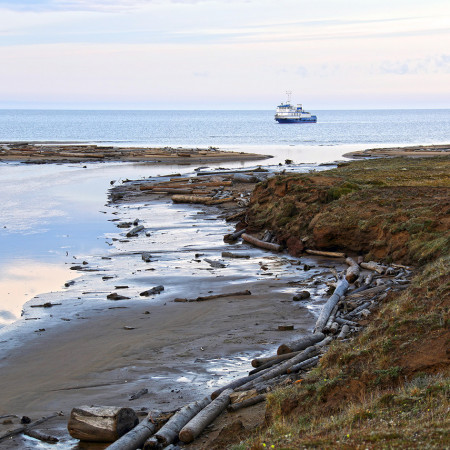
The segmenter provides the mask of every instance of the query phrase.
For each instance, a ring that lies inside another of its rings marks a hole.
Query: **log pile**
[[[304,372],[319,364],[322,356],[334,340],[345,340],[365,326],[366,320],[391,289],[404,289],[412,273],[410,268],[403,266],[383,267],[382,273],[379,264],[373,262],[365,263],[346,258],[348,269],[340,274],[335,271],[336,283],[334,292],[325,302],[319,315],[313,332],[294,341],[283,344],[278,348],[277,355],[261,358],[255,358],[252,362],[253,369],[248,375],[233,381],[213,392],[211,396],[185,406],[164,423],[155,424],[148,418],[111,445],[108,449],[157,449],[168,448],[179,441],[189,443],[196,439],[211,422],[226,410],[228,414],[264,401],[268,392],[277,386],[292,383],[303,377]],[[229,295],[250,295],[249,291],[209,296],[213,299]],[[90,417],[92,411],[84,411],[83,416]],[[185,301],[200,301],[211,298],[199,298]]]

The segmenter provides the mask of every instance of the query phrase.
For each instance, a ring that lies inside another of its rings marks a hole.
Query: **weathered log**
[[[216,268],[225,268],[226,266],[227,265],[219,261],[216,261],[206,258],[203,260],[208,263],[211,267]]]
[[[214,198],[210,196],[187,195],[186,195],[173,195],[171,198],[174,203],[181,203],[202,204],[206,204],[206,203],[214,200]]]
[[[358,264],[352,258],[348,257],[347,257],[345,261],[349,266],[346,272],[346,277],[345,275],[346,280],[350,283],[354,283],[358,278],[360,273],[360,269]]]
[[[280,355],[276,355],[269,357],[261,358],[257,358],[253,359],[251,363],[253,367],[258,368],[262,367],[263,366],[268,363],[275,361],[275,365],[277,363],[293,357],[300,352],[293,352],[291,353],[287,353]]]
[[[333,309],[327,322],[325,326],[323,331],[329,331],[335,319],[337,311],[339,306],[339,302],[338,302]]]
[[[297,341],[287,344],[282,344],[279,348],[278,346],[277,355],[283,355],[287,353],[297,352],[305,349],[319,342],[325,338],[325,334],[318,332],[313,334],[305,336]]]
[[[36,426],[40,424],[57,416],[58,416],[58,413],[53,413],[52,415],[46,416],[43,417],[27,424],[25,424],[14,429],[6,432],[4,434],[0,435],[0,442],[13,436],[24,432],[31,429]]]
[[[246,229],[243,229],[231,234],[226,234],[224,237],[224,241],[230,243],[235,241],[240,237],[246,232]]]
[[[388,286],[384,285],[372,287],[362,291],[349,293],[347,297],[352,299],[355,298],[361,298],[375,294],[376,294],[383,291],[387,289]]]
[[[152,413],[149,413],[147,417],[143,420],[135,427],[132,430],[125,434],[108,447],[107,446],[107,450],[135,450],[142,447],[147,439],[155,432],[157,428],[157,424],[155,420],[158,417],[152,417]]]
[[[317,321],[314,329],[314,333],[322,332],[323,328],[324,328],[333,309],[337,303],[344,295],[349,285],[348,281],[345,279],[340,279],[334,292],[332,296],[328,300],[322,308],[321,312]]]
[[[376,272],[380,274],[383,274],[385,271],[387,267],[377,263],[373,261],[371,261],[366,263],[364,262],[363,262],[359,265],[363,268],[367,270],[371,270]]]
[[[249,243],[258,247],[277,252],[281,251],[281,246],[277,244],[262,241],[246,233],[243,233],[241,237],[245,241]]]
[[[316,355],[319,351],[318,347],[310,346],[295,356],[271,369],[269,369],[266,371],[262,372],[260,376],[241,386],[236,390],[246,390],[254,388],[256,384],[260,384],[262,382],[270,380],[279,376],[287,373],[288,368],[305,360],[311,357]]]
[[[319,250],[306,249],[305,252],[309,254],[320,256],[332,257],[337,258],[344,258],[346,257],[345,253],[338,252],[318,251]]]
[[[237,182],[244,183],[255,183],[259,182],[259,179],[255,176],[252,174],[246,174],[234,173],[233,176],[233,180]]]
[[[211,295],[209,296],[201,296],[194,299],[178,298],[174,299],[174,302],[195,302],[206,301],[221,298],[236,296],[240,296],[251,295],[251,291],[247,290],[243,291],[240,291],[228,293]]]
[[[44,442],[48,442],[53,443],[59,442],[59,440],[57,437],[44,433],[41,432],[37,430],[29,429],[25,429],[23,433],[26,435]]]
[[[206,205],[214,205],[229,202],[234,201],[234,197],[230,196],[228,197],[222,198],[210,200],[211,201],[206,202]]]
[[[186,188],[185,189],[179,188],[166,188],[160,187],[162,188],[156,189],[156,188],[151,190],[152,195],[153,194],[169,194],[176,195],[174,194],[185,195],[191,195],[195,193],[195,190]]]
[[[238,403],[232,404],[227,407],[227,411],[234,412],[243,408],[249,407],[262,402],[266,400],[266,394],[261,394],[254,397],[250,398]]]
[[[210,403],[186,424],[181,430],[179,434],[179,438],[182,442],[187,443],[192,442],[196,437],[200,435],[202,431],[220,415],[223,410],[224,412],[230,401],[230,394],[232,393],[232,389],[227,389],[220,394],[217,398]]]
[[[233,390],[238,388],[248,383],[262,375],[262,374],[267,372],[272,369],[269,368],[262,371],[262,372],[247,376],[234,380],[226,385],[223,386],[214,391],[211,395],[211,399],[213,399],[213,400],[219,396],[222,392],[229,389]]]
[[[369,307],[373,304],[372,303],[371,301],[368,301],[359,306],[349,313],[344,316],[344,318],[349,319],[358,315],[360,312]]]
[[[356,327],[359,325],[356,322],[339,317],[336,317],[334,321],[341,325],[345,325],[346,324],[350,326]]]
[[[320,348],[325,346],[331,343],[333,339],[331,336],[329,336],[327,337],[318,343],[314,345],[317,347]]]
[[[250,255],[246,254],[234,253],[226,251],[223,251],[221,255],[223,257],[239,259],[249,259],[250,257]]]
[[[141,389],[135,393],[132,394],[129,399],[131,401],[139,398],[144,395],[148,393],[148,389],[146,388],[142,388],[144,389]]]
[[[299,352],[294,352],[281,355],[279,355],[269,358],[263,358],[267,360],[269,360],[268,361],[252,370],[249,373],[249,375],[252,375],[280,363],[295,356],[296,355],[301,352],[297,351]],[[252,364],[253,366],[253,362],[256,360],[252,360]]]
[[[82,407],[72,409],[68,425],[68,429],[69,433],[73,438],[85,441],[100,442],[113,442],[135,427],[139,422],[136,414],[133,409],[107,406],[80,406]]]
[[[294,365],[287,369],[287,373],[295,373],[302,369],[308,368],[318,364],[320,358],[319,356],[315,356],[299,363]]]
[[[144,227],[143,225],[139,225],[135,227],[134,227],[129,231],[126,233],[126,237],[133,237],[138,235],[140,231],[141,231],[145,228]]]
[[[338,336],[337,335],[337,339],[341,340],[345,338],[349,332],[350,330],[350,329],[349,325],[345,324],[342,328]]]
[[[176,439],[181,429],[194,417],[212,401],[209,397],[204,397],[202,400],[190,403],[182,408],[175,414],[168,421],[154,436],[160,445],[165,446],[172,444]],[[146,450],[146,445],[144,445],[144,450]],[[148,448],[154,448],[149,445]]]

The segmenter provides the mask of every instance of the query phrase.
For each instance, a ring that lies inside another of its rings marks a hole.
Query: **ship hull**
[[[317,121],[317,117],[315,116],[310,116],[312,117],[302,118],[275,118],[275,120],[279,123],[316,123]]]

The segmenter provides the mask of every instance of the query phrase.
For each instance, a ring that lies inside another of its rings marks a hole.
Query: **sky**
[[[0,108],[109,109],[273,109],[286,98],[286,91],[292,91],[292,102],[303,103],[306,110],[333,109],[410,108],[450,108],[450,0],[114,0],[0,0]]]

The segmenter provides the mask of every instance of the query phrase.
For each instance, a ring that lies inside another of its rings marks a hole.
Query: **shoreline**
[[[93,162],[105,161],[112,162],[143,162],[151,164],[200,164],[220,162],[247,161],[254,161],[272,158],[272,156],[253,153],[226,151],[214,147],[204,148],[175,148],[167,147],[161,148],[104,146],[85,144],[43,142],[39,143],[19,142],[2,142],[0,146],[0,161],[14,161],[28,163],[75,163],[92,161]]]
[[[200,397],[208,388],[211,392],[224,383],[247,372],[251,357],[268,353],[285,340],[309,332],[314,322],[315,311],[320,305],[325,284],[312,287],[312,300],[307,304],[299,305],[292,302],[292,294],[299,279],[309,286],[316,277],[326,278],[327,267],[318,267],[309,272],[299,272],[296,260],[285,255],[277,255],[246,246],[225,244],[222,237],[231,227],[217,218],[224,212],[216,206],[168,206],[186,217],[186,223],[180,225],[183,230],[199,230],[206,235],[196,246],[192,240],[181,250],[169,256],[165,238],[161,238],[150,263],[142,261],[141,252],[150,248],[145,233],[131,240],[119,227],[114,252],[105,259],[90,257],[87,265],[73,274],[83,275],[64,291],[38,295],[26,304],[24,317],[15,324],[16,347],[9,342],[7,330],[0,332],[3,345],[11,347],[9,351],[3,351],[0,378],[5,389],[0,414],[30,415],[34,418],[56,410],[65,414],[52,420],[51,426],[56,426],[61,438],[70,447],[77,442],[68,438],[66,430],[68,415],[73,407],[94,403],[129,406],[136,409],[152,407],[170,411]],[[154,201],[141,198],[114,207],[118,222],[133,220],[138,216],[152,236],[157,235],[155,212],[168,202],[157,196]],[[232,292],[248,289],[253,294],[245,297],[232,296],[200,303],[175,303],[174,298],[187,295],[185,286],[189,286],[189,297]],[[211,268],[204,258],[219,259],[223,250],[242,251],[249,254],[249,260],[225,260],[227,268]],[[139,296],[142,291],[161,283],[165,285],[164,291],[147,299]],[[149,394],[130,403],[129,396],[143,387],[149,388]],[[112,301],[105,298],[112,291],[128,296],[130,300]],[[295,327],[293,331],[278,331],[277,326],[287,322]],[[156,277],[155,267],[167,267],[160,282]],[[170,222],[159,232],[177,235]],[[31,305],[53,303],[51,308],[31,308]],[[312,257],[305,260],[313,267],[321,260]],[[121,273],[113,264],[120,259]],[[294,319],[293,312],[297,310],[301,313]],[[118,285],[129,288],[117,290]]]
[[[186,404],[193,394],[193,384],[199,383],[198,389],[203,392],[206,380],[212,376],[209,370],[197,370],[205,361],[213,367],[231,351],[235,358],[232,364],[236,365],[236,357],[248,365],[249,354],[239,352],[238,348],[254,346],[257,352],[264,355],[274,349],[276,337],[281,333],[257,321],[265,341],[257,343],[255,333],[256,324],[251,326],[251,334],[242,333],[250,325],[247,318],[256,310],[260,311],[267,307],[267,302],[274,301],[272,293],[276,293],[276,301],[263,315],[270,324],[274,321],[274,312],[279,318],[289,316],[289,304],[292,305],[292,288],[285,273],[279,272],[284,277],[279,279],[275,269],[280,263],[273,262],[275,277],[262,277],[249,287],[256,298],[227,298],[204,303],[173,304],[174,293],[165,292],[159,302],[150,306],[148,315],[137,299],[125,309],[118,301],[112,307],[107,318],[103,317],[106,303],[92,311],[91,317],[78,317],[80,321],[61,334],[64,324],[35,334],[29,333],[31,339],[38,336],[40,341],[29,345],[21,355],[9,355],[7,362],[15,361],[18,365],[6,376],[18,386],[10,395],[9,405],[18,404],[24,395],[19,391],[31,380],[42,387],[45,393],[41,396],[34,394],[28,398],[36,414],[46,414],[50,409],[38,409],[42,401],[49,407],[57,406],[53,399],[58,396],[55,392],[67,393],[65,408],[76,407],[75,400],[83,397],[79,391],[88,392],[88,399],[111,399],[110,404],[121,404],[138,409],[140,405],[153,404],[149,397],[143,397],[141,401],[129,403],[128,397],[131,392],[138,391],[141,386],[138,381],[130,382],[130,374],[138,374],[150,383],[147,364],[159,364],[163,358],[175,365],[167,372],[156,373],[156,377],[167,377],[164,388],[152,393],[158,396],[162,406],[169,408]],[[176,315],[183,308],[183,320],[190,321],[191,331],[187,354],[177,353],[177,345],[186,348],[186,335],[179,334],[182,323]],[[221,268],[211,272],[218,287],[228,283],[237,287],[240,279],[220,276]],[[176,376],[188,378],[178,382],[175,393],[184,397],[167,404],[167,395]],[[155,333],[168,335],[172,334],[170,342],[151,344]],[[203,208],[188,208],[204,215],[207,221],[217,219],[218,214],[204,212]],[[92,383],[86,383],[86,368],[81,367],[89,355],[92,359],[89,363]],[[229,342],[224,345],[224,338],[218,339],[217,332],[235,334],[225,339],[239,339],[245,342]],[[212,289],[208,286],[212,278],[205,277],[200,286],[208,292]],[[296,265],[288,262],[292,269],[292,282],[299,278]],[[59,388],[54,389],[55,381],[50,373],[59,370]],[[58,430],[64,429],[67,422],[67,416],[59,419]],[[112,387],[120,397],[121,401],[112,401],[110,394]],[[70,354],[71,365],[61,368],[61,362]],[[302,262],[317,263],[318,259],[302,257]],[[182,361],[183,371],[175,366],[180,362],[173,361],[174,355]],[[27,372],[32,360],[35,364],[35,374]],[[50,311],[59,319],[67,318],[57,314],[57,306]],[[113,363],[118,352],[123,366]],[[141,204],[142,198],[135,207],[148,206],[147,199]],[[209,320],[209,332],[205,334],[204,323]],[[41,360],[43,354],[52,359],[50,368],[48,360]],[[131,210],[125,219],[134,217],[136,210]],[[111,286],[122,282],[121,278],[111,281]],[[304,323],[304,333],[312,327]],[[315,277],[321,275],[315,273],[309,282],[310,286]],[[185,377],[186,373],[194,373],[194,378]],[[82,345],[87,339],[89,343],[87,349]],[[128,373],[123,372],[124,367],[132,368]],[[320,301],[319,291],[314,298]],[[141,324],[149,325],[150,330],[144,328]],[[192,358],[188,365],[184,358]],[[199,288],[198,295],[206,293]],[[314,316],[310,316],[310,325],[314,320]],[[217,254],[219,248],[214,248],[213,253]],[[283,332],[283,340],[289,335]],[[230,309],[234,317],[229,317]],[[109,351],[99,354],[109,347]],[[76,442],[66,441],[72,445]]]
[[[376,148],[368,149],[360,151],[350,152],[343,155],[345,157],[353,159],[376,158],[381,158],[402,156],[411,157],[426,157],[441,156],[450,153],[450,144],[436,144],[432,145],[420,145],[396,147]]]

